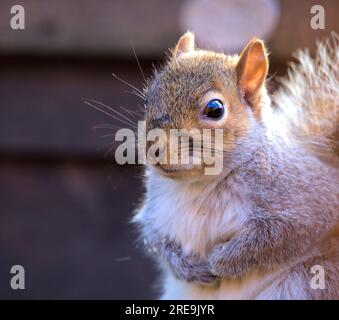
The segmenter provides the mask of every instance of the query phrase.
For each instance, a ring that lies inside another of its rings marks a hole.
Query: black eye
[[[204,113],[208,116],[206,117],[217,119],[222,117],[224,113],[224,107],[222,101],[218,99],[213,99],[208,102],[204,111]]]

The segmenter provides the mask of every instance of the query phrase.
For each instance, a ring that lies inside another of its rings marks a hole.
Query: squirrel
[[[298,52],[299,63],[292,64],[279,90],[270,96],[266,87],[269,63],[267,50],[263,41],[254,37],[239,55],[228,55],[196,48],[194,34],[188,31],[179,40],[164,66],[155,71],[145,88],[145,118],[147,130],[157,127],[164,129],[219,128],[223,130],[223,169],[219,175],[204,175],[201,169],[205,164],[186,166],[175,164],[147,164],[145,172],[146,191],[143,203],[132,218],[140,228],[141,238],[158,263],[163,274],[161,299],[339,299],[339,245],[338,158],[339,60],[339,42],[334,34],[332,42],[318,43],[316,57],[312,58],[308,51]],[[312,277],[318,277],[314,265],[324,272],[324,285],[320,288],[312,286]]]

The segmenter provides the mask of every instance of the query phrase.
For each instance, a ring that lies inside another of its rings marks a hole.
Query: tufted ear
[[[237,75],[238,85],[243,92],[245,96],[245,98],[250,104],[254,104],[259,96],[267,75],[269,63],[268,60],[268,55],[264,44],[262,40],[256,39],[252,39],[247,45],[242,52],[239,59],[236,67],[236,71]]]
[[[178,57],[183,54],[186,53],[194,51],[195,42],[195,38],[193,33],[189,31],[187,31],[179,40],[174,50],[173,55],[174,58]]]

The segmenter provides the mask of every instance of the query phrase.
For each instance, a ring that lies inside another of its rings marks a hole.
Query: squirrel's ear
[[[180,38],[173,52],[173,56],[174,58],[178,57],[183,54],[186,53],[194,51],[195,42],[195,38],[193,33],[189,31],[188,31]]]
[[[242,52],[236,67],[238,85],[243,92],[246,100],[250,103],[254,103],[258,97],[263,86],[267,75],[269,62],[268,61],[268,55],[264,45],[263,41],[258,39],[254,39],[250,41]]]

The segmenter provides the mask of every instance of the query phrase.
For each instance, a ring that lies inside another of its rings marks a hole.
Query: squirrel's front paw
[[[193,255],[188,255],[181,257],[181,261],[177,266],[175,273],[178,278],[189,282],[200,283],[198,284],[209,285],[214,284],[218,281],[218,277],[211,271],[208,262],[203,260],[196,255],[192,254]]]
[[[204,285],[208,285],[216,283],[218,279],[216,275],[212,273],[206,260],[202,260],[198,255],[194,254],[184,254],[182,250],[178,244],[174,242],[165,242],[161,248],[162,257],[163,257],[176,277],[181,280],[192,283],[199,283]]]
[[[209,265],[211,270],[216,276],[221,277],[238,278],[244,275],[248,271],[249,265],[249,258],[248,253],[244,254],[243,248],[239,245],[238,241],[234,239],[228,242],[220,244],[214,247],[208,258]]]

